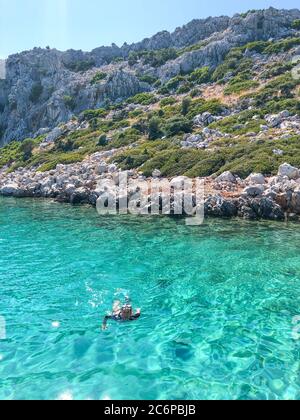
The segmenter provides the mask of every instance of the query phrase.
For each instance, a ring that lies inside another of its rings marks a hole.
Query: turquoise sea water
[[[187,227],[183,220],[166,218],[100,217],[92,207],[77,207],[42,201],[6,199],[0,200],[0,315],[6,319],[6,339],[0,342],[0,399],[54,399],[59,398],[94,399],[300,399],[300,342],[292,338],[292,318],[300,314],[300,225],[278,223],[210,220],[200,227]],[[110,323],[106,333],[99,330],[103,316],[111,307],[114,299],[129,292],[135,306],[143,308],[141,320],[126,324]]]

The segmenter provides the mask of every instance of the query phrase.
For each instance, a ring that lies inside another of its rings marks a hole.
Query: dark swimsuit
[[[105,319],[108,320],[110,319],[115,321],[120,322],[133,321],[139,318],[141,314],[139,313],[136,314],[132,316],[127,320],[123,320],[120,311],[120,313],[109,316],[106,316]]]

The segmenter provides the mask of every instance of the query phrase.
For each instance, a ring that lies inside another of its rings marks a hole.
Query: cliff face
[[[0,146],[14,140],[21,140],[27,137],[36,135],[40,129],[50,129],[78,114],[84,110],[102,107],[108,102],[121,101],[140,92],[151,90],[151,86],[139,80],[136,74],[151,74],[165,81],[182,72],[188,72],[196,68],[207,65],[213,67],[219,64],[230,49],[252,41],[286,37],[294,33],[290,23],[300,18],[300,10],[282,11],[270,9],[241,16],[210,18],[203,20],[195,20],[172,33],[162,32],[137,44],[98,48],[88,53],[72,50],[65,52],[49,49],[36,49],[18,54],[9,57],[6,63],[6,79],[0,82]],[[141,63],[129,66],[128,57],[135,52],[164,50],[168,48],[175,48],[178,52],[177,58],[155,67]],[[198,49],[188,52],[180,51],[183,47],[187,47],[201,43]],[[101,77],[97,79],[98,72],[102,72]]]
[[[237,15],[230,19],[229,24],[225,30],[214,32],[210,37],[206,39],[205,46],[198,50],[187,53],[183,55],[171,63],[168,63],[161,68],[159,73],[163,79],[167,79],[183,72],[184,73],[191,71],[197,67],[206,66],[214,67],[222,62],[225,56],[232,48],[240,46],[253,41],[266,41],[272,38],[278,39],[287,37],[292,34],[291,23],[300,17],[300,10],[281,11],[271,8],[270,9],[248,14],[246,17]]]
[[[64,62],[64,54],[54,50],[47,50],[38,49],[10,57],[7,62],[7,77],[0,87],[0,97],[2,113],[0,117],[0,124],[2,128],[2,137],[1,144],[6,143],[14,139],[21,140],[25,137],[34,135],[41,128],[51,128],[62,122],[69,120],[73,114],[77,115],[85,109],[101,107],[107,100],[114,101],[128,97],[147,89],[134,75],[119,68],[112,68],[110,74],[103,83],[90,83],[96,71],[90,70],[86,72],[75,72],[68,69]]]

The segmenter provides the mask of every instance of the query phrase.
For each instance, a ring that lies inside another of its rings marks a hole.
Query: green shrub
[[[141,134],[144,135],[148,134],[149,130],[149,121],[146,120],[142,118],[137,121],[137,122],[133,124],[131,128],[135,129],[136,130]]]
[[[19,149],[23,156],[22,157],[24,161],[26,161],[30,159],[32,155],[32,152],[35,146],[35,144],[34,140],[30,139],[26,139],[20,143]]]
[[[74,72],[84,72],[90,69],[95,66],[95,61],[93,60],[81,60],[71,63],[65,63],[65,67],[71,71]]]
[[[244,72],[239,72],[236,76],[231,79],[228,84],[224,91],[225,95],[236,94],[259,86],[259,83],[253,80],[251,80],[251,74],[248,73],[250,72],[242,71]]]
[[[224,59],[223,63],[218,66],[213,73],[211,77],[212,81],[216,82],[218,81],[222,81],[227,74],[232,73],[234,77],[239,73],[246,71],[249,72],[253,65],[253,60],[249,58],[245,58],[241,49],[237,48],[231,50]]]
[[[226,95],[234,94],[238,94],[244,91],[246,91],[255,88],[259,86],[259,83],[253,80],[249,80],[247,81],[236,81],[235,83],[231,83],[225,88],[224,93]]]
[[[294,114],[300,114],[300,101],[296,99],[285,99],[275,98],[275,99],[265,103],[263,107],[264,112],[265,114],[276,113],[286,110]]]
[[[201,114],[205,112],[209,112],[213,115],[220,115],[222,112],[226,107],[225,105],[221,103],[218,99],[213,99],[205,101],[204,99],[200,98],[191,102],[190,109],[188,116],[191,119],[195,117],[196,115]]]
[[[135,118],[140,116],[144,114],[143,110],[139,109],[135,109],[137,110],[130,111],[128,115],[129,118]]]
[[[133,66],[141,60],[143,64],[148,64],[153,67],[159,67],[163,65],[168,61],[172,60],[178,57],[178,54],[175,48],[167,48],[165,49],[149,51],[145,51],[131,52],[128,59],[129,66]]]
[[[264,50],[264,54],[277,54],[281,52],[285,52],[288,51],[294,47],[300,45],[300,38],[289,38],[284,40],[283,40],[273,43],[272,43]]]
[[[58,164],[66,164],[64,165],[80,162],[84,159],[86,153],[72,152],[70,153],[58,153],[54,155],[52,154],[41,155],[40,158],[39,156],[41,165],[38,170],[41,172],[45,172],[50,170],[55,169]],[[31,163],[37,164],[39,163],[38,159],[37,159]]]
[[[121,169],[126,170],[131,169],[138,168],[149,160],[153,158],[156,154],[163,150],[169,149],[169,145],[167,142],[159,140],[153,141],[144,142],[136,148],[123,151],[118,155],[110,160],[113,162],[118,164]]]
[[[292,77],[291,72],[288,72],[283,75],[279,76],[271,81],[260,90],[254,95],[251,95],[256,106],[265,107],[266,103],[273,100],[291,99],[295,96],[293,92],[296,86],[299,85],[300,81]]]
[[[42,136],[36,139],[26,139],[22,142],[18,142],[14,141],[5,146],[0,149],[0,169],[4,166],[11,166],[14,162],[14,166],[11,168],[17,168],[24,165],[26,163],[32,158],[32,153],[35,147],[41,142],[44,137]]]
[[[177,89],[176,93],[179,95],[187,93],[189,93],[192,87],[190,83],[185,83],[183,84]]]
[[[129,55],[128,59],[128,63],[130,67],[132,67],[138,63],[139,57],[137,53],[131,52]]]
[[[300,30],[300,19],[295,20],[292,24],[292,28],[298,30]]]
[[[164,85],[162,87],[159,92],[163,94],[167,94],[173,91],[174,93],[184,81],[185,82],[186,82],[186,78],[183,76],[179,75],[171,79]]]
[[[180,175],[186,175],[192,177],[203,176],[209,176],[215,174],[219,174],[227,170],[229,170],[245,179],[251,172],[260,172],[268,175],[277,174],[279,165],[287,161],[296,166],[300,167],[300,146],[299,137],[289,140],[281,140],[275,145],[284,151],[284,156],[275,156],[273,152],[274,144],[272,141],[262,141],[251,143],[247,140],[239,139],[235,145],[231,147],[226,146],[217,150],[185,150],[172,148],[167,151],[157,152],[154,157],[147,160],[144,164],[141,169],[146,175],[150,175],[155,168],[160,169],[163,175],[168,177]]]
[[[74,141],[69,137],[65,138],[61,138],[57,140],[56,139],[55,146],[56,144],[55,151],[63,152],[67,152],[72,151],[77,148],[76,147]]]
[[[153,157],[147,160],[141,168],[141,169],[146,176],[151,176],[154,169],[159,169],[162,173],[163,176],[170,177],[186,174],[188,170],[198,163],[205,154],[203,151],[193,150],[183,150],[175,147],[171,148],[169,146],[168,150],[157,151]]]
[[[257,41],[251,42],[237,49],[238,50],[243,53],[247,50],[254,51],[258,53],[265,54],[276,54],[287,51],[296,46],[300,44],[300,38],[294,38],[287,38],[283,40],[275,41]]]
[[[243,19],[244,17],[244,19],[250,15],[248,14],[252,14],[257,12],[257,11],[256,9],[252,9],[248,11],[240,14]]]
[[[171,93],[169,89],[164,85],[158,90],[158,94],[163,95],[167,95]]]
[[[180,55],[191,52],[197,51],[203,48],[208,45],[209,41],[201,41],[201,42],[187,47],[183,48],[178,51],[178,55]]]
[[[116,64],[118,63],[122,63],[124,60],[124,58],[120,56],[118,57],[114,57],[111,62]]]
[[[249,141],[249,139],[244,137],[237,137],[234,139],[221,139],[214,143],[219,148],[212,150],[182,149],[168,141],[153,141],[141,144],[136,148],[121,152],[117,158],[112,158],[124,169],[140,168],[146,176],[151,176],[154,169],[159,169],[164,176],[170,177],[180,175],[186,175],[191,177],[204,176],[209,176],[215,174],[220,174],[226,170],[230,170],[234,173],[245,178],[252,172],[261,172],[267,175],[276,174],[278,170],[279,165],[287,161],[298,167],[300,166],[300,137],[296,136],[291,139],[277,139],[276,146],[284,151],[284,156],[277,156],[273,154],[274,145],[274,141],[270,140]],[[245,111],[238,116],[235,122],[240,121],[247,122],[254,111]]]
[[[174,97],[170,96],[170,97],[165,98],[161,100],[160,105],[161,107],[165,107],[170,105],[174,105],[177,101]]]
[[[164,49],[156,51],[150,51],[145,54],[143,58],[143,60],[144,64],[148,64],[152,66],[153,67],[159,67],[163,65],[168,61],[176,59],[178,56],[177,51],[173,48],[166,48],[168,49]]]
[[[73,111],[76,107],[76,102],[74,97],[67,95],[66,94],[63,98],[64,104],[65,102],[66,107]]]
[[[121,132],[122,133],[117,133],[113,136],[113,140],[110,143],[110,148],[118,148],[129,145],[136,142],[140,139],[141,135],[141,134],[138,130],[131,128],[127,128],[127,129]]]
[[[183,99],[181,107],[181,111],[182,115],[186,116],[188,113],[190,109],[191,103],[191,98],[187,97]]]
[[[162,130],[164,131],[167,137],[172,137],[179,134],[184,133],[190,133],[192,130],[192,124],[190,120],[186,118],[182,117],[175,117],[168,119],[165,123]]]
[[[161,122],[159,118],[155,117],[154,117],[150,119],[149,124],[149,140],[155,140],[161,137],[162,134],[161,129]]]
[[[107,145],[108,144],[108,140],[106,135],[104,134],[103,134],[99,137],[97,145],[101,147],[103,147]]]
[[[155,95],[150,93],[142,93],[135,95],[135,96],[128,99],[127,102],[131,104],[138,104],[146,106],[147,105],[153,104],[157,102],[157,99]]]
[[[1,148],[0,149],[0,167],[2,168],[3,166],[10,165],[21,157],[20,146],[20,142],[18,142],[14,141],[5,146]]]
[[[291,71],[296,64],[292,63],[279,63],[274,65],[273,63],[269,66],[268,66],[266,70],[262,73],[261,77],[264,79],[268,79],[273,78],[277,76],[279,76],[288,72]]]
[[[91,84],[94,85],[102,81],[107,78],[107,73],[101,72],[97,72],[94,76],[91,81]]]
[[[108,111],[103,108],[99,108],[101,109],[92,110],[88,110],[84,111],[81,115],[81,119],[84,120],[88,121],[93,119],[96,118],[104,118],[107,116],[108,112]]]
[[[29,99],[32,103],[36,104],[39,100],[43,92],[43,87],[41,83],[37,83],[33,85],[30,94]]]
[[[203,67],[201,68],[196,70],[191,73],[189,77],[189,80],[198,84],[208,83],[210,81],[211,75],[211,71],[209,67]]]
[[[194,98],[201,95],[201,91],[199,89],[195,88],[196,89],[192,89],[190,93],[190,95],[193,99]]]
[[[153,85],[160,80],[156,77],[148,74],[143,74],[145,75],[139,75],[138,78],[141,82],[147,83],[151,85]]]
[[[271,42],[269,41],[254,41],[247,44],[243,47],[242,46],[242,51],[245,52],[246,50],[253,51],[259,53],[264,53],[267,47],[268,48],[271,44]]]
[[[259,132],[261,124],[266,124],[262,117],[263,111],[254,109],[250,111],[244,111],[239,114],[228,116],[221,120],[211,124],[210,128],[219,130],[224,133],[234,134],[237,135],[241,135],[245,134],[249,132]],[[262,119],[255,120],[251,119],[255,115],[260,115]]]

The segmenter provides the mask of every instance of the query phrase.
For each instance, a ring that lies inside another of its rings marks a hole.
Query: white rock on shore
[[[17,194],[19,190],[20,189],[18,184],[16,183],[9,183],[11,184],[7,184],[0,188],[0,194],[5,196],[9,196]]]
[[[267,178],[258,173],[253,173],[244,181],[233,175],[230,171],[225,172],[215,179],[211,176],[205,179],[209,189],[209,194],[206,198],[206,214],[224,217],[231,217],[238,216],[248,218],[269,218],[273,220],[284,220],[284,212],[300,215],[300,182],[298,169],[286,163],[279,168],[278,176]],[[78,204],[82,203],[96,205],[97,198],[103,195],[113,197],[115,192],[111,190],[111,185],[116,186],[121,172],[116,165],[107,162],[105,153],[98,153],[87,158],[82,162],[69,165],[57,165],[56,169],[43,173],[37,172],[33,169],[20,168],[12,173],[6,173],[5,170],[0,171],[0,195],[19,197],[40,197],[53,198],[58,201],[69,202],[73,204]],[[147,180],[138,171],[125,171],[130,180]],[[184,184],[186,177],[180,176],[172,180],[171,186],[181,188]],[[159,170],[155,170],[151,179],[160,178],[162,174]],[[137,188],[131,188],[127,195],[130,197],[137,192]],[[151,200],[149,195],[146,200],[148,207]],[[103,182],[107,182],[107,188],[103,187]],[[124,191],[120,191],[121,196],[126,195]]]
[[[236,177],[229,171],[227,171],[221,174],[221,175],[217,177],[216,182],[220,182],[221,183],[223,182],[236,183]]]
[[[300,177],[299,169],[298,169],[287,163],[285,163],[279,167],[278,175],[283,177],[285,176],[289,178],[290,179],[296,180],[297,179]]]
[[[258,173],[254,173],[250,175],[249,176],[246,180],[246,184],[247,183],[250,185],[256,185],[261,184],[259,185],[264,185],[266,181],[264,175]]]

